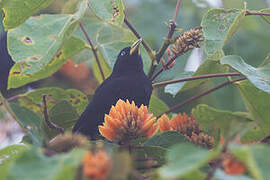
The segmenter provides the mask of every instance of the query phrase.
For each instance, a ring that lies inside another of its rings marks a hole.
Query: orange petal
[[[111,129],[103,127],[104,126],[99,126],[98,129],[99,127],[99,131],[102,136],[109,140],[114,140],[116,132]]]
[[[158,129],[158,124],[156,123],[147,131],[148,132],[144,135],[149,138],[153,136],[154,136]]]
[[[118,120],[113,118],[106,114],[105,115],[105,119],[104,117],[105,121],[105,122],[104,126],[107,128],[111,128],[114,129],[118,127],[120,123],[119,124]]]
[[[149,129],[154,123],[156,119],[156,117],[151,117],[153,118],[149,117],[152,119],[147,120],[144,125],[143,125],[141,129],[143,130],[141,131],[145,131]]]
[[[171,129],[168,116],[165,114],[163,114],[158,120],[158,122],[161,132],[169,131]]]

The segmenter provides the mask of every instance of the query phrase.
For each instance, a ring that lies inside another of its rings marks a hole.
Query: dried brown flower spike
[[[171,50],[174,54],[175,56],[179,56],[185,53],[194,48],[198,48],[200,47],[199,43],[204,40],[201,29],[203,28],[200,26],[185,32],[176,38],[174,45],[172,45]]]
[[[195,144],[204,148],[210,149],[214,148],[214,138],[210,136],[203,133],[195,134],[197,133],[192,133],[192,136],[191,137],[187,137],[189,140]]]
[[[54,151],[57,152],[67,152],[74,148],[81,148],[86,147],[89,145],[89,141],[88,140],[85,136],[78,134],[73,134],[69,132],[68,132],[64,134],[61,134],[57,136],[49,142],[49,148]]]

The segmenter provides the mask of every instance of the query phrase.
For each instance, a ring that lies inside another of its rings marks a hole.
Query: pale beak
[[[140,38],[140,39],[133,43],[130,50],[130,55],[131,55],[135,52],[136,52],[137,50],[138,54],[140,54],[139,49],[139,45],[141,44],[142,40],[142,38]]]

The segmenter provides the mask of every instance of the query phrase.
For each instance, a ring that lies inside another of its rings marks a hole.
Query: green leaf
[[[189,140],[187,138],[175,131],[168,131],[161,134],[157,135],[156,135],[147,140],[143,145],[144,146],[158,146],[164,148],[168,148],[176,144],[179,144],[185,142],[189,142]]]
[[[105,78],[108,78],[110,75],[112,71],[112,69],[107,63],[101,53],[98,50],[98,55],[100,62],[102,70],[104,74]],[[92,69],[94,74],[99,83],[101,84],[103,81],[98,65],[96,60],[95,59],[92,67]]]
[[[49,120],[59,126],[65,129],[66,130],[71,130],[71,129],[79,117],[79,116],[75,109],[71,104],[71,103],[65,100],[64,100],[57,103],[53,106],[49,112]],[[43,127],[45,132],[46,132],[46,136],[50,139],[51,139],[61,132],[59,132],[57,131],[52,129],[46,125],[44,121],[43,123]]]
[[[249,112],[258,122],[258,124],[265,134],[269,134],[270,132],[270,111],[268,111],[268,110],[270,106],[270,94],[260,90],[253,86],[250,82],[246,81],[245,81],[237,83],[242,97],[244,101],[245,105]]]
[[[24,106],[39,114],[43,114],[43,108],[41,107],[42,103],[42,97],[43,95],[47,95],[47,105],[49,111],[54,105],[63,100],[65,100],[71,103],[72,105],[76,110],[78,114],[81,114],[84,110],[88,103],[88,99],[86,95],[79,91],[74,89],[70,89],[66,90],[60,88],[52,87],[50,88],[44,88],[38,89],[34,91],[20,95],[19,102],[21,106]]]
[[[261,16],[264,20],[270,24],[270,16]],[[268,9],[263,9],[259,11],[265,13],[270,13],[270,8],[266,8]]]
[[[148,158],[151,158],[159,162],[160,163],[165,163],[166,161],[166,160],[165,156],[168,150],[168,149],[163,148],[158,146],[146,146],[142,148],[143,152],[147,155]]]
[[[236,145],[230,146],[229,147],[230,151],[238,158],[243,162],[245,163],[249,171],[253,178],[257,180],[261,180],[268,179],[270,176],[269,165],[270,167],[270,157],[269,159],[270,147],[266,145],[257,144],[259,145],[243,146]]]
[[[169,108],[167,104],[166,104],[161,100],[157,97],[153,95],[152,95],[150,99],[149,107],[149,111],[153,113],[155,115],[153,116],[158,116],[165,112],[165,111],[169,110]]]
[[[101,0],[103,1],[97,0],[89,0],[89,4],[91,8],[98,17],[107,22],[122,25],[124,21],[124,5],[122,0]]]
[[[3,0],[2,3],[4,15],[5,16],[3,22],[4,25],[6,30],[8,30],[16,27],[23,23],[31,16],[37,13],[41,10],[45,8],[53,2],[55,0],[22,0],[24,1],[18,0]]]
[[[41,124],[43,121],[43,119],[38,115],[32,111],[15,103],[10,103],[10,106],[16,117],[16,121],[20,124],[21,127],[23,127],[28,136],[31,138],[31,143],[37,146],[42,146],[44,137],[44,133],[41,128]]]
[[[28,146],[22,145],[12,145],[8,146],[0,150],[0,167],[2,166],[6,163],[16,158],[17,155],[19,154],[23,151],[29,148],[26,147]]]
[[[208,12],[203,18],[201,24],[203,28],[203,32],[205,40],[205,44],[204,47],[205,51],[209,56],[209,54],[213,54],[222,49],[225,44],[232,36],[236,31],[239,25],[242,21],[245,16],[245,12],[244,10],[234,9],[212,9],[208,11]]]
[[[0,150],[0,180],[3,180],[6,175],[8,172],[8,170],[13,160],[14,160],[24,151],[28,149],[27,146],[23,145],[11,145],[9,146],[4,148]]]
[[[9,170],[8,174],[6,178],[11,180],[16,179],[21,179],[34,180],[38,179],[42,180],[55,179],[66,179],[70,180],[74,179],[76,170],[81,161],[84,151],[80,150],[72,151],[66,154],[62,154],[51,157],[48,157],[43,154],[37,149],[32,149],[22,153],[19,158],[17,158],[11,166]]]
[[[182,88],[184,86],[186,82],[180,82],[182,83],[177,83],[166,85],[164,91],[166,92],[164,93],[169,93],[173,95],[173,96],[177,96],[176,95]],[[192,76],[193,72],[184,72],[182,73],[176,76],[178,77],[174,79],[180,79],[190,77]]]
[[[221,65],[219,61],[224,55],[223,51],[220,51],[216,53],[207,57],[197,70],[193,75],[194,76],[204,75],[207,74],[224,73],[228,71],[228,68],[225,66]],[[210,80],[210,78],[206,79],[203,79],[186,82],[186,83],[182,89],[181,88],[181,92],[184,91],[185,91],[198,86]]]
[[[50,76],[56,72],[65,64],[67,60],[78,52],[85,48],[86,48],[86,44],[80,39],[75,37],[71,37],[70,39],[66,41],[61,49],[58,53],[58,55],[53,58],[46,66],[41,68],[38,72],[31,74],[25,74],[21,73],[21,67],[20,63],[16,63],[12,68],[9,77],[8,84],[8,88],[17,88],[29,83],[32,82],[42,79],[46,78]]]
[[[230,66],[244,75],[249,79],[251,83],[255,85],[259,89],[264,91],[270,93],[270,64],[267,64],[261,67],[255,68],[245,63],[243,59],[239,56],[232,55],[230,56],[226,56],[221,59],[221,63],[224,64],[226,64]]]
[[[59,59],[59,57],[63,54],[61,49],[65,42],[68,42],[73,32],[76,28],[79,21],[84,14],[86,10],[86,2],[82,2],[79,7],[78,11],[74,14],[70,15],[42,15],[34,17],[29,18],[25,23],[21,25],[17,28],[9,31],[8,36],[8,46],[9,52],[16,64],[11,71],[14,72],[14,68],[18,68],[15,74],[26,75],[28,76],[41,71],[50,64],[55,57]],[[78,42],[76,43],[81,43],[79,47],[73,48],[78,51],[76,52],[73,51],[68,53],[71,56],[76,53],[83,49],[85,45],[78,39],[74,39]],[[56,70],[50,71],[46,75],[51,74],[61,67],[60,65]],[[37,75],[37,80],[42,75],[44,76],[44,72]],[[27,82],[23,81],[24,85]],[[74,44],[71,46],[74,47]]]
[[[240,134],[246,132],[251,125],[252,124],[249,123],[254,122],[248,113],[240,112],[233,112],[221,110],[216,109],[204,104],[201,104],[192,110],[192,114],[194,115],[196,120],[200,125],[200,126],[212,135],[215,136],[215,140],[219,140],[218,134],[221,133],[225,139],[229,138],[229,139],[233,137],[237,134]]]
[[[214,153],[209,152],[209,151],[193,145],[191,144],[183,143],[172,147],[170,151],[168,151],[168,157],[167,155],[168,160],[168,164],[159,169],[159,173],[160,173],[162,177],[171,178],[176,178],[181,177],[193,171],[198,169],[204,165],[208,162],[208,160],[212,158]]]

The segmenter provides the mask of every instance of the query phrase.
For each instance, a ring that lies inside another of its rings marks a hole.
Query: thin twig
[[[255,11],[246,11],[245,16],[251,15],[255,15],[266,16],[270,16],[270,13]]]
[[[159,68],[161,69],[155,73],[150,79],[151,81],[155,81],[154,80],[160,73],[164,71],[164,67],[161,67],[163,68]],[[165,65],[166,69],[178,56],[178,55],[174,55]]]
[[[217,169],[221,167],[222,166],[222,162],[223,158],[222,156],[227,152],[228,143],[226,141],[223,146],[221,151],[220,152],[218,156],[219,157],[215,159],[215,162],[212,167],[211,170],[210,169],[206,175],[205,180],[211,180],[213,177]]]
[[[173,80],[165,81],[151,84],[154,86],[152,87],[161,86],[162,86],[170,84],[178,83],[182,82],[195,80],[209,78],[219,77],[234,76],[239,76],[242,74],[235,72],[231,73],[227,73],[211,74],[201,75],[197,76],[184,78]]]
[[[133,26],[129,21],[125,15],[124,22],[127,26],[138,39],[141,39],[142,38]],[[142,40],[142,44],[148,53],[151,59],[154,59],[154,55],[153,51],[149,45],[148,45],[146,41],[145,42],[143,38]]]
[[[98,65],[99,70],[103,80],[104,82],[105,78],[101,65],[100,61],[98,57],[97,50],[94,46],[84,27],[81,22],[80,24],[79,22],[79,25],[87,40],[92,50],[94,56]]]
[[[176,22],[178,14],[179,14],[180,7],[182,0],[178,0],[177,3],[174,14],[173,21]]]
[[[44,95],[42,96],[43,100],[43,110],[44,118],[45,122],[48,127],[57,131],[61,133],[64,133],[64,128],[61,127],[55,124],[49,120],[47,108],[47,104],[46,99],[47,95]]]
[[[9,102],[16,100],[22,97],[22,95],[18,94],[20,95],[17,95],[10,97],[7,99],[5,99]]]
[[[178,0],[176,6],[173,19],[169,23],[169,29],[167,37],[165,38],[161,47],[157,53],[155,57],[155,61],[152,61],[151,68],[149,72],[148,77],[152,77],[153,74],[157,66],[158,63],[159,65],[160,60],[171,43],[171,40],[177,26],[176,22],[178,14],[179,14],[180,7],[182,0]]]
[[[177,109],[178,109],[191,102],[201,97],[211,93],[225,86],[235,82],[244,80],[247,78],[243,77],[245,78],[241,78],[230,81],[229,80],[217,86],[206,91],[201,92],[201,93],[191,97],[191,98],[188,99],[172,107],[167,111],[161,114],[167,113],[165,114],[175,111]]]
[[[148,165],[142,166],[135,168],[138,170],[144,170],[149,169],[158,168],[162,166],[159,164],[155,164],[153,165]]]

